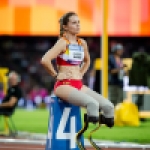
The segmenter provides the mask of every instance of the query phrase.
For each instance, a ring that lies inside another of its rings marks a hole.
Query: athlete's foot
[[[100,114],[99,118],[99,122],[100,124],[104,124],[108,127],[110,127],[110,128],[114,126],[114,118],[107,118],[102,114]]]

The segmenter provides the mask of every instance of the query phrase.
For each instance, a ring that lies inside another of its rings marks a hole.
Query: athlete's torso
[[[82,79],[82,76],[80,70],[80,65],[81,65],[84,58],[84,50],[80,39],[77,40],[78,44],[73,44],[69,42],[66,38],[64,38],[66,41],[66,47],[65,52],[64,50],[61,54],[60,53],[56,59],[58,70],[58,80],[69,79]]]
[[[69,66],[80,65],[82,62],[84,58],[84,50],[80,39],[77,40],[78,44],[71,44],[68,40],[64,38],[65,39],[67,44],[66,46],[66,50],[57,57],[57,65],[64,65]]]

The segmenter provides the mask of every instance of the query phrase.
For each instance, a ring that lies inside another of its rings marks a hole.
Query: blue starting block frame
[[[48,126],[48,132],[47,137],[45,150],[80,150],[78,147],[76,143],[76,135],[78,131],[82,128],[81,114],[80,107],[76,106],[73,105],[61,100],[57,97],[54,95],[52,95],[51,98],[50,109],[49,113]],[[84,147],[84,139],[82,135],[81,140],[81,142]]]

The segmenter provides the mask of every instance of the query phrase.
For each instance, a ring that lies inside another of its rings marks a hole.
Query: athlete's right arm
[[[53,77],[57,76],[57,73],[54,68],[51,62],[51,61],[57,57],[61,52],[65,50],[66,46],[66,41],[63,39],[59,39],[53,47],[45,53],[41,60],[41,63],[51,76],[53,76]]]

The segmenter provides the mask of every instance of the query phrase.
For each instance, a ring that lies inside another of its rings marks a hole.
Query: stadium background
[[[28,0],[24,1],[16,0],[0,0],[0,18],[1,22],[0,29],[0,34],[19,35],[46,35],[50,36],[54,35],[57,36],[59,30],[58,21],[61,16],[68,11],[73,11],[77,12],[81,20],[81,35],[88,36],[96,36],[101,34],[102,30],[102,5],[101,0],[63,0],[63,4],[61,0]],[[109,7],[108,16],[108,31],[110,36],[148,36],[150,33],[150,1],[148,0],[108,0]]]
[[[25,99],[34,101],[35,95],[42,95],[42,99],[47,95],[53,91],[53,80],[42,67],[39,62],[42,56],[57,40],[59,33],[59,26],[58,21],[61,16],[68,11],[74,11],[78,13],[81,21],[81,32],[80,36],[85,38],[88,44],[92,62],[89,70],[84,79],[84,83],[88,85],[88,81],[90,74],[90,70],[92,69],[94,62],[97,57],[101,57],[101,46],[102,22],[102,0],[63,0],[63,4],[61,0],[28,0],[24,1],[16,0],[0,0],[0,18],[1,22],[0,27],[0,47],[1,51],[0,58],[2,67],[7,67],[11,70],[15,70],[20,73],[22,78],[21,85],[23,89]],[[109,46],[109,52],[113,44],[118,43],[123,44],[125,51],[123,57],[126,58],[131,58],[133,53],[141,49],[149,53],[150,45],[149,35],[150,35],[150,0],[108,0],[108,24]],[[1,100],[3,96],[1,93]]]
[[[0,0],[0,18],[1,22],[0,27],[0,47],[1,51],[0,58],[1,67],[7,67],[11,70],[15,70],[20,73],[22,78],[21,85],[24,90],[24,99],[33,101],[39,94],[42,99],[53,91],[53,80],[42,67],[39,62],[42,56],[57,40],[59,33],[59,26],[58,21],[61,16],[68,11],[74,11],[78,13],[81,21],[81,31],[80,36],[85,38],[88,44],[91,57],[91,65],[84,79],[84,83],[88,85],[91,70],[93,66],[95,59],[101,57],[101,45],[102,23],[102,0],[63,0],[63,4],[61,0],[21,0]],[[108,27],[109,43],[108,48],[110,52],[112,44],[119,43],[123,44],[125,51],[123,57],[126,58],[131,58],[132,54],[140,49],[142,49],[149,53],[150,45],[150,41],[149,37],[150,33],[150,0],[127,0],[108,0]],[[3,94],[2,93],[1,98],[2,100]]]
[[[21,86],[23,90],[24,97],[19,102],[19,106],[28,109],[18,109],[13,116],[16,125],[19,131],[26,131],[30,133],[47,133],[47,129],[48,113],[47,109],[34,109],[34,111],[27,111],[38,107],[45,108],[45,105],[41,105],[42,101],[46,103],[48,108],[50,100],[49,94],[52,93],[54,81],[51,77],[40,64],[40,60],[43,54],[55,43],[58,38],[59,32],[59,27],[58,20],[63,14],[69,11],[75,11],[79,15],[81,23],[81,31],[80,36],[85,38],[87,41],[91,58],[91,65],[83,81],[85,85],[89,85],[89,80],[95,59],[101,57],[101,53],[103,49],[101,49],[102,25],[102,0],[0,0],[0,67],[5,67],[10,69],[8,70],[16,70],[21,76]],[[131,58],[133,53],[137,51],[144,51],[150,54],[150,0],[108,0],[108,50],[110,51],[112,46],[117,43],[121,43],[124,48],[123,58]],[[139,127],[114,127],[111,131],[105,127],[98,131],[94,138],[105,140],[112,140],[117,141],[116,145],[123,141],[129,141],[143,143],[149,143],[150,139],[149,140],[150,134],[149,132],[150,120],[143,122],[142,121]],[[4,96],[3,89],[3,84],[0,83],[0,103]],[[149,96],[147,96],[147,101],[145,104],[148,111],[150,110],[149,106]],[[3,126],[4,125],[0,123],[0,132]],[[87,137],[88,133],[84,136]],[[92,129],[92,125],[90,129]]]

